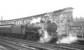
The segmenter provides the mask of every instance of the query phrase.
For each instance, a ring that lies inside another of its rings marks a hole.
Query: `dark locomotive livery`
[[[37,31],[39,28],[30,27],[32,28],[28,29],[26,25],[24,26],[18,26],[14,25],[10,24],[12,25],[7,24],[9,25],[4,25],[0,26],[0,36],[2,36],[12,37],[24,39],[34,40],[38,39],[39,35],[38,37],[38,32]],[[31,30],[31,31],[30,32],[30,30]]]

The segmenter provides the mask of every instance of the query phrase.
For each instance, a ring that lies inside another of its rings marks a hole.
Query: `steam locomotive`
[[[5,25],[0,25],[0,36],[5,36],[9,37],[18,38],[29,40],[34,41],[38,41],[42,35],[41,33],[40,35],[38,30],[43,28],[40,26],[39,26],[39,24],[32,24],[21,25],[7,24]],[[55,23],[49,24],[51,23],[47,23],[43,25],[47,25],[46,28],[46,29],[50,35],[51,35],[56,38],[56,30],[57,28]],[[42,24],[40,22],[40,25]],[[52,41],[52,40],[51,39],[51,41]]]
[[[4,36],[16,38],[26,39],[36,41],[40,38],[38,37],[40,37],[38,33],[38,29],[40,29],[40,27],[35,27],[24,25],[17,25],[11,24],[8,24],[4,25],[0,25],[0,36]]]

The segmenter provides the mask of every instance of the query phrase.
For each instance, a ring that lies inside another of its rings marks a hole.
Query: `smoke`
[[[59,44],[63,43],[70,44],[76,42],[77,42],[78,39],[76,35],[70,34],[68,36],[64,37],[63,38],[58,40],[56,43]]]
[[[41,18],[35,18],[31,20],[30,24],[34,23],[34,24],[38,22],[40,23]]]
[[[49,42],[50,41],[52,37],[50,36],[46,30],[39,30],[42,31],[42,36],[40,37],[40,41],[38,42],[42,43]]]
[[[55,42],[58,44],[63,44],[61,43],[67,44],[71,44],[77,42],[78,38],[76,34],[77,33],[71,33],[65,36],[63,36],[63,34],[58,37],[58,41]],[[40,30],[40,34],[42,34],[41,38],[40,36],[40,41],[38,42],[42,43],[45,43],[50,41],[53,37],[54,36],[49,35],[47,31],[45,30]]]
[[[78,38],[76,34],[78,33],[76,33],[72,31],[72,32],[65,36],[64,37],[62,33],[60,36],[58,32],[57,35],[59,35],[55,38],[58,38],[58,41],[55,42],[58,44],[63,44],[61,43],[70,44],[77,42]],[[39,30],[39,34],[41,35],[39,42],[42,43],[50,42],[51,39],[52,41],[53,36],[50,35],[47,31],[48,30],[45,30],[44,28]]]

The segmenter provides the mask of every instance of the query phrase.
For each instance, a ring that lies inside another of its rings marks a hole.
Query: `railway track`
[[[57,47],[56,49],[52,49],[55,47],[51,48],[53,47],[46,48],[46,49],[42,47],[43,48],[39,48],[42,46],[38,47],[34,47],[37,46],[39,46],[32,43],[32,42],[27,45],[26,46],[27,42],[26,44],[21,43],[16,40],[17,41],[11,41],[16,39],[13,39],[9,40],[6,38],[0,38],[0,42],[1,41],[12,44],[13,46],[13,44],[19,46],[27,48],[32,47],[32,48],[36,48],[40,50],[40,49],[43,50],[41,49],[46,50],[57,50]],[[2,40],[3,39],[5,40]],[[33,46],[34,45],[36,46]],[[17,46],[17,48],[18,48],[18,47]]]
[[[7,45],[6,46],[4,42],[4,45],[3,42],[2,44],[0,40],[0,50],[16,50],[16,49],[11,47]]]
[[[13,48],[15,48],[12,50],[39,50],[43,48],[36,48],[32,46],[27,46],[27,47],[15,44],[13,43],[15,42],[11,43],[13,41],[10,42],[9,40],[9,42],[6,40],[7,41],[3,40],[0,39],[0,43],[3,44],[8,47]],[[45,50],[44,48],[43,50]]]
[[[44,48],[46,46],[43,47],[39,46],[40,45],[30,44],[27,45],[22,43],[17,42],[13,42],[6,39],[7,40],[0,40],[0,41],[4,41],[1,43],[5,43],[3,42],[7,43],[7,46],[9,42],[10,44],[19,46],[27,48],[30,47],[32,47],[40,49],[40,47],[41,47],[42,50],[42,48],[45,50],[56,50],[58,49],[53,47],[52,49],[52,47],[46,48]],[[20,49],[18,46],[17,49]],[[13,46],[13,47],[17,48],[14,46]],[[37,47],[38,45],[39,47]],[[36,46],[33,46],[34,45]]]
[[[14,44],[24,47],[28,47],[29,46],[33,47],[42,48],[49,50],[82,50],[83,48],[82,47],[84,46],[80,45],[76,45],[72,44],[70,45],[62,44],[56,45],[58,44],[43,44],[39,43],[26,40],[18,39],[12,38],[10,39],[6,37],[0,37],[0,39],[4,39],[4,41]]]

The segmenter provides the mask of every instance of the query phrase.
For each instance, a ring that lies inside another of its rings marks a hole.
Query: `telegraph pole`
[[[3,16],[1,16],[0,19],[0,21],[4,20],[3,19]],[[1,26],[2,22],[0,22],[0,24]]]
[[[3,16],[1,16],[1,22],[3,20]]]

